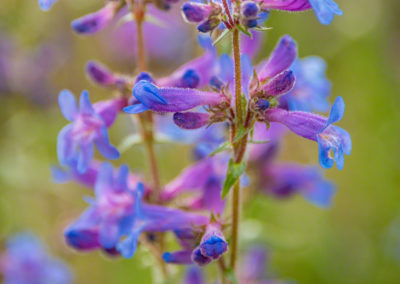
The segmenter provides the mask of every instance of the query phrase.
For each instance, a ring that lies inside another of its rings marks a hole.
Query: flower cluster
[[[77,182],[93,190],[93,197],[86,198],[89,207],[65,231],[66,242],[75,249],[80,251],[101,250],[108,254],[131,258],[139,245],[148,246],[161,263],[205,266],[218,259],[223,275],[235,269],[237,246],[240,187],[250,187],[264,194],[282,199],[297,193],[317,206],[326,207],[331,204],[335,188],[332,183],[324,179],[322,171],[315,166],[278,161],[280,144],[288,130],[301,137],[317,142],[319,164],[327,170],[335,164],[339,170],[344,167],[344,156],[351,153],[351,139],[347,131],[335,125],[343,117],[345,105],[341,97],[336,98],[327,117],[312,112],[328,112],[331,84],[325,74],[325,62],[319,57],[299,58],[296,41],[289,35],[282,36],[269,56],[254,66],[252,60],[260,42],[259,32],[266,30],[262,24],[274,10],[298,12],[313,9],[321,24],[329,24],[335,15],[342,15],[341,11],[333,0],[295,0],[229,1],[224,0],[205,2],[190,1],[182,4],[182,13],[187,22],[196,23],[200,33],[219,34],[214,42],[207,34],[198,37],[203,51],[202,55],[184,64],[165,77],[145,71],[144,58],[138,57],[140,69],[132,75],[118,73],[95,61],[89,61],[86,67],[86,74],[91,81],[115,94],[106,100],[91,104],[88,93],[83,91],[79,100],[79,108],[73,94],[65,89],[59,95],[59,103],[62,115],[70,122],[58,134],[57,153],[61,167],[52,167],[55,182]],[[113,160],[120,159],[120,153],[110,142],[108,131],[117,117],[137,117],[141,140],[148,150],[149,162],[152,167],[152,180],[146,179],[141,172],[131,172],[126,164],[116,168],[108,161],[94,160],[94,145],[104,159]],[[159,181],[153,146],[160,136],[167,137],[170,141],[193,145],[194,161],[172,180],[163,185]],[[146,4],[122,1],[108,1],[100,10],[73,21],[71,25],[74,31],[83,35],[94,34],[110,24],[117,14],[128,15],[132,13],[140,31]],[[255,250],[244,264],[244,270],[234,273],[244,283],[265,283],[261,272],[265,257]],[[222,38],[233,33],[233,56],[219,53],[216,45]],[[181,248],[171,252],[164,245],[164,235],[171,232]],[[190,283],[202,283],[196,269],[191,269],[187,278]],[[176,1],[160,0],[150,2],[160,9],[166,9]],[[227,214],[226,197],[233,187],[232,215]],[[54,1],[39,1],[42,9],[47,10]],[[224,256],[231,254],[230,268],[225,267]],[[138,41],[139,55],[144,55],[143,45]],[[240,47],[249,53],[239,54]],[[254,35],[252,40],[241,38]]]

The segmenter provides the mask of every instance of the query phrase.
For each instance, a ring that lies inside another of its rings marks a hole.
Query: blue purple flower
[[[87,91],[83,91],[80,98],[79,110],[74,96],[69,90],[63,90],[59,96],[59,103],[61,111],[65,118],[71,122],[61,130],[58,136],[57,149],[58,158],[61,165],[67,166],[77,160],[77,169],[81,174],[86,171],[93,156],[94,151],[93,142],[101,154],[108,159],[117,159],[119,154],[116,148],[110,144],[108,137],[107,128],[113,123],[118,112],[125,103],[125,99],[115,99],[108,101],[100,102],[92,106],[89,99],[89,95]]]
[[[268,121],[277,122],[284,124],[292,131],[298,135],[311,140],[318,142],[319,148],[319,160],[321,165],[325,168],[331,168],[336,160],[336,162],[338,169],[342,169],[344,164],[344,154],[350,155],[351,149],[351,139],[349,133],[343,129],[332,124],[338,121],[343,117],[345,105],[342,98],[338,97],[332,107],[329,117],[327,118],[316,114],[298,111],[289,111],[279,108],[266,109],[265,113],[265,117]],[[333,156],[329,153],[333,150]]]

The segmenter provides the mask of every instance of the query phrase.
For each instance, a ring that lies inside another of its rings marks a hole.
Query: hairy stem
[[[236,118],[235,123],[230,131],[235,132],[246,125],[243,124],[243,113],[241,95],[242,97],[241,74],[240,52],[239,45],[239,31],[236,29],[233,30],[233,51],[234,55],[235,77],[235,102]],[[232,229],[231,242],[230,269],[235,272],[236,263],[238,251],[238,237],[240,218],[240,181],[235,183],[232,192]],[[241,163],[244,155],[247,144],[247,134],[233,145],[234,151],[234,159],[235,163]],[[231,139],[236,138],[233,134]]]
[[[235,102],[236,114],[237,124],[241,126],[243,125],[243,116],[242,101],[241,97],[242,93],[241,82],[241,62],[240,57],[239,36],[239,30],[235,28],[233,31],[233,52],[234,56],[235,80]]]

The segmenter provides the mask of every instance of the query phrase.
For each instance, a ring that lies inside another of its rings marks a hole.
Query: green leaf
[[[244,172],[246,168],[246,164],[243,162],[239,163],[235,163],[232,159],[229,161],[226,178],[222,192],[221,198],[224,199],[226,196],[230,191],[234,184],[238,181],[240,177]]]
[[[214,46],[216,45],[226,37],[230,32],[230,30],[229,29],[225,29],[212,44]]]
[[[232,270],[233,269],[228,269],[224,271],[224,273],[226,277],[227,278],[229,279],[231,283],[235,284],[239,284],[238,280],[237,280],[235,275]]]
[[[134,145],[142,143],[142,140],[141,135],[137,134],[133,134],[124,138],[120,145],[117,147],[120,153],[124,153],[125,152],[131,147]]]
[[[245,34],[251,38],[252,38],[252,35],[247,28],[246,28],[241,25],[237,25],[237,27],[241,32]]]
[[[267,31],[273,29],[270,27],[265,27],[260,26],[253,28],[258,31]]]
[[[271,141],[269,140],[259,141],[249,140],[248,143],[255,144],[263,144],[268,143]]]
[[[215,155],[230,148],[230,144],[231,145],[228,141],[226,141],[223,143],[216,149],[207,156],[211,156],[210,157]]]

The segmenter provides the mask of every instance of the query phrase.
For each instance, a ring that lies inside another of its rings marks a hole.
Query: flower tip
[[[94,81],[94,82],[104,86],[109,86],[115,83],[115,79],[113,75],[110,71],[109,69],[95,61],[89,61],[86,65],[86,72],[90,79]]]
[[[150,109],[153,104],[167,104],[167,101],[160,95],[158,87],[146,80],[140,80],[140,81],[136,83],[132,91],[134,97],[138,100],[145,106]]]

